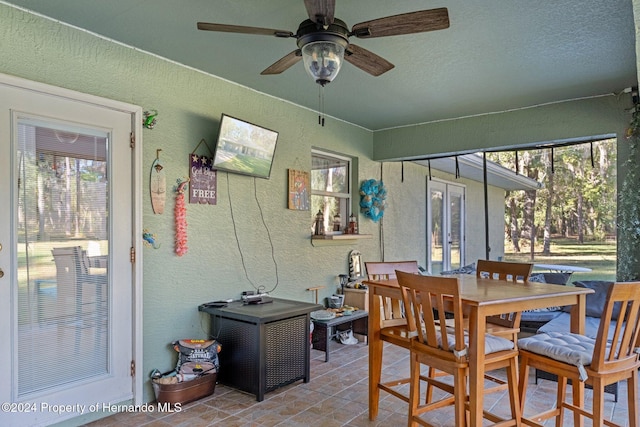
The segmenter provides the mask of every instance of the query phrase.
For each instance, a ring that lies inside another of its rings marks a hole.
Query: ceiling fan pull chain
[[[324,87],[323,85],[319,85],[319,118],[318,116],[319,123],[323,128],[325,119],[324,114]]]
[[[323,87],[319,86],[318,99],[318,124],[321,125],[322,123],[322,119],[321,115],[322,111],[321,106],[322,88]]]

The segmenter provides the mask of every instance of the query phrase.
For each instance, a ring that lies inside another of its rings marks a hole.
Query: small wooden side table
[[[327,320],[321,320],[311,319],[314,324],[314,329],[312,335],[312,344],[313,348],[325,352],[325,362],[329,362],[329,344],[331,339],[336,337],[341,332],[350,330],[354,333],[360,334],[366,336],[368,335],[368,311],[358,310],[349,315],[337,317]],[[348,328],[343,326],[348,324]]]

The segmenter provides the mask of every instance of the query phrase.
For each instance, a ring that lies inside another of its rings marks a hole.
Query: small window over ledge
[[[312,149],[311,187],[311,213],[314,226],[314,235],[321,237],[342,233],[346,230],[351,209],[351,158],[343,155]],[[323,220],[318,225],[316,220],[320,214]],[[320,230],[315,229],[319,225]]]

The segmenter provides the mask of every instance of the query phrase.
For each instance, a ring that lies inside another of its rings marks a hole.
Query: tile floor
[[[161,427],[167,426],[180,427],[215,426],[236,427],[289,427],[308,426],[319,427],[402,426],[407,424],[407,403],[381,391],[380,411],[376,421],[368,421],[368,347],[363,343],[347,346],[333,341],[330,362],[324,363],[324,352],[311,350],[311,381],[306,384],[300,381],[266,394],[263,402],[257,402],[254,396],[218,384],[213,395],[185,405],[179,413],[121,413],[87,424],[92,427],[132,426]],[[408,373],[408,351],[387,344],[385,348],[383,378],[402,377]],[[555,394],[555,382],[542,380],[536,385],[532,376],[530,381],[528,402],[534,402],[537,408],[553,407]],[[607,414],[614,414],[614,420],[627,427],[626,383],[621,386],[619,402],[615,403],[612,395],[606,394]],[[452,407],[437,410],[428,418],[429,422],[442,427],[455,427],[452,418]],[[501,392],[485,397],[485,409],[498,412],[509,408],[505,393]],[[571,419],[567,419],[564,426],[572,426]],[[591,390],[586,390],[587,401],[591,395]],[[585,420],[585,426],[590,426],[590,420]],[[549,421],[545,425],[552,426],[553,422]]]

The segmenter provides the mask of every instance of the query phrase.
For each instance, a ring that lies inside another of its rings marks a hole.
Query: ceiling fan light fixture
[[[337,75],[343,63],[345,51],[348,45],[349,31],[346,23],[338,19],[334,19],[326,28],[310,20],[306,20],[301,23],[296,34],[298,39],[297,44],[301,52],[305,68],[308,74],[319,84],[323,86],[332,81]]]
[[[345,47],[342,44],[331,41],[317,41],[306,44],[302,48],[302,55],[306,71],[317,83],[323,86],[334,80],[341,68],[344,58]]]

